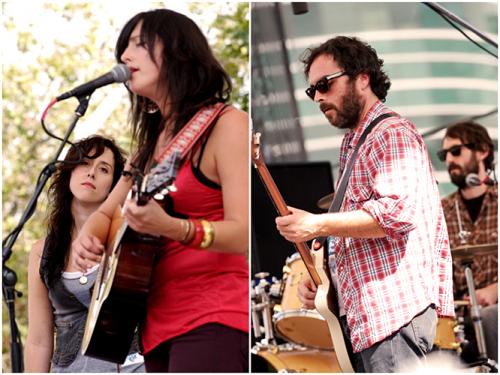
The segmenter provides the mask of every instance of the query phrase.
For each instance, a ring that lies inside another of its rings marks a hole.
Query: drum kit
[[[283,268],[283,277],[281,281],[274,278],[269,281],[269,273],[259,273],[255,275],[255,280],[251,293],[252,328],[255,339],[260,341],[256,342],[252,349],[252,372],[305,372],[310,373],[329,372],[341,372],[333,347],[327,324],[322,316],[315,310],[304,310],[297,296],[298,284],[307,273],[306,268],[297,252],[286,260],[286,264]]]
[[[341,372],[332,344],[327,324],[322,316],[315,310],[304,309],[296,294],[300,280],[308,274],[298,252],[286,259],[281,281],[274,277],[270,278],[267,272],[256,273],[251,292],[251,309],[253,336],[255,340],[252,350],[252,372]],[[453,260],[460,260],[465,270],[470,301],[455,301],[455,307],[467,306],[472,320],[479,353],[479,361],[474,365],[486,372],[497,372],[496,362],[487,358],[485,341],[479,306],[475,297],[475,292],[470,264],[473,256],[498,253],[498,244],[487,244],[485,245],[465,245],[452,249]],[[458,357],[466,340],[464,333],[464,321],[462,317],[455,318],[442,317],[438,319],[434,344],[434,350],[450,352]],[[318,201],[319,208],[328,207],[333,197],[327,196]]]

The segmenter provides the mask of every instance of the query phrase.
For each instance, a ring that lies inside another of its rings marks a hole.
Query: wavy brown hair
[[[151,58],[160,68],[160,79],[157,87],[163,87],[167,95],[164,102],[168,102],[169,113],[162,113],[149,114],[144,111],[145,103],[150,100],[130,92],[132,130],[134,143],[139,150],[134,164],[143,171],[152,155],[156,142],[166,123],[173,123],[172,135],[177,134],[202,106],[228,101],[232,88],[231,80],[221,65],[214,56],[207,40],[197,25],[189,18],[172,10],[164,9],[158,9],[137,14],[126,23],[119,36],[115,50],[115,59],[122,64],[121,57],[128,45],[129,38],[135,27],[142,21],[140,40],[146,47]],[[163,46],[162,61],[155,61],[154,54],[154,44],[157,39]]]
[[[311,65],[316,58],[321,55],[329,55],[333,57],[341,69],[352,79],[356,78],[359,74],[364,73],[370,75],[370,86],[374,94],[384,103],[391,84],[389,78],[383,70],[383,60],[378,58],[376,51],[366,43],[354,37],[338,36],[327,41],[315,48],[308,49],[301,55],[300,60],[304,65],[304,72],[307,79]]]
[[[52,178],[48,191],[50,212],[48,213],[47,228],[44,251],[41,261],[40,274],[47,287],[51,286],[60,276],[66,265],[69,254],[74,226],[74,219],[71,210],[73,195],[70,189],[70,183],[71,175],[76,166],[83,162],[82,156],[93,160],[103,154],[106,148],[112,151],[114,158],[113,187],[119,179],[125,163],[124,152],[111,140],[98,135],[94,135],[76,142],[70,148],[63,162],[58,167]]]

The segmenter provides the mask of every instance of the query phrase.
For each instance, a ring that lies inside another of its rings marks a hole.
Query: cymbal
[[[493,243],[489,244],[465,245],[459,246],[450,250],[453,258],[462,259],[467,258],[471,258],[474,256],[481,255],[498,254],[498,243]]]
[[[334,193],[333,192],[321,198],[317,201],[317,206],[322,209],[327,210],[329,209],[331,204],[333,200]]]

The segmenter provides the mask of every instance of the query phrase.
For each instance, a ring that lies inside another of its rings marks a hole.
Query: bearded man
[[[457,186],[458,190],[442,200],[443,208],[448,228],[451,249],[463,245],[498,244],[498,187],[488,176],[493,171],[494,155],[494,145],[486,129],[481,125],[471,121],[466,121],[448,127],[442,143],[442,150],[438,151],[438,156],[447,166],[451,181]],[[489,254],[473,256],[471,266],[477,301],[481,308],[481,314],[488,358],[498,361],[498,255],[497,250]],[[463,266],[459,258],[453,262],[454,296],[456,300],[469,300],[467,285]],[[473,362],[477,360],[478,351],[473,328],[467,311],[459,311],[460,315],[466,315],[465,335],[470,344],[463,348],[462,357],[466,362]]]
[[[302,59],[305,75],[310,84],[305,93],[315,102],[331,124],[346,131],[341,147],[339,181],[363,132],[372,122],[376,123],[359,149],[349,176],[348,185],[338,213],[314,214],[290,207],[291,215],[276,218],[277,229],[288,241],[301,242],[318,237],[328,237],[329,255],[329,270],[336,286],[340,320],[353,352],[353,364],[355,372],[394,372],[419,366],[433,346],[435,336],[437,316],[454,316],[452,293],[452,264],[447,232],[439,194],[426,147],[422,138],[412,123],[392,111],[383,104],[390,86],[389,78],[382,69],[383,62],[372,47],[355,38],[339,36],[306,51]],[[314,308],[315,287],[309,278],[299,284],[299,297],[305,308]],[[381,120],[383,114],[391,115]]]

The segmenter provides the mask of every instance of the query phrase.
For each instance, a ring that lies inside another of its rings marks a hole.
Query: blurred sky
[[[82,32],[88,25],[87,20],[78,17],[68,20],[48,12],[44,12],[44,5],[53,3],[62,6],[67,3],[76,3],[70,0],[58,1],[11,0],[2,2],[2,10],[3,16],[12,16],[18,29],[23,29],[31,25],[37,38],[44,41],[43,45],[49,55],[55,39],[68,44],[78,45],[82,43],[85,36]],[[102,19],[113,19],[116,25],[123,25],[136,13],[161,6],[177,11],[191,17],[193,16],[189,11],[187,1],[166,1],[162,2],[154,1],[112,0],[110,1],[88,1],[86,2],[98,4],[103,8],[103,12],[106,16]],[[2,59],[4,64],[19,63],[16,42],[14,38],[3,30],[2,50],[3,54]],[[196,20],[200,27],[206,31],[206,25],[215,15],[207,14],[204,20]],[[103,24],[100,29],[101,35],[109,36],[106,32],[110,25]]]

